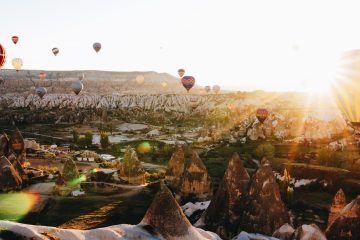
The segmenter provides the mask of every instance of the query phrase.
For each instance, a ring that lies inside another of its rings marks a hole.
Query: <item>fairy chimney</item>
[[[9,140],[6,134],[4,132],[4,134],[0,136],[0,157],[2,156],[6,156],[7,158],[9,151]]]
[[[184,171],[184,165],[185,161],[184,152],[182,146],[179,144],[177,144],[173,153],[167,165],[167,168],[165,178],[166,183],[170,186],[175,188],[179,185],[181,177]]]
[[[143,166],[139,160],[135,150],[129,146],[128,146],[125,152],[124,156],[123,161],[120,165],[120,178],[125,181],[129,182],[131,184],[136,184],[138,185],[145,184],[145,171]]]
[[[336,194],[334,198],[331,206],[329,215],[328,220],[328,226],[330,226],[332,222],[333,222],[340,212],[346,205],[346,198],[344,193],[342,189],[340,188]]]

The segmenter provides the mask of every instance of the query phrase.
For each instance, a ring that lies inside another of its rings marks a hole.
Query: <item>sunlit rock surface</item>
[[[137,154],[135,150],[129,146],[128,146],[125,152],[123,161],[120,164],[120,178],[132,184],[139,184],[137,185],[145,184],[145,170],[142,164],[139,160],[137,156]]]
[[[175,188],[179,185],[181,177],[184,171],[185,162],[185,158],[183,149],[181,145],[176,143],[175,150],[172,155],[170,160],[168,161],[166,173],[165,177],[166,183],[170,186]]]
[[[324,234],[316,224],[312,224],[308,225],[305,224],[297,228],[294,234],[294,240],[326,240],[326,238]]]
[[[14,167],[4,155],[0,159],[0,191],[7,191],[20,189],[22,185],[22,179],[19,174]]]
[[[344,193],[342,189],[339,189],[334,198],[331,206],[329,215],[328,220],[328,226],[330,226],[341,211],[346,205],[346,198]]]

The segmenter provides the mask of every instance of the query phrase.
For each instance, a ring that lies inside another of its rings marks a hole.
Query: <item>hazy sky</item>
[[[218,84],[226,88],[245,90],[263,89],[268,90],[321,90],[333,78],[336,58],[342,51],[360,47],[360,2],[352,1],[330,1],[304,0],[298,1],[286,0],[282,1],[268,0],[260,1],[220,0],[216,1],[204,0],[66,0],[59,1],[38,0],[1,0],[0,43],[6,47],[8,54],[6,68],[11,68],[11,58],[20,57],[24,60],[24,68],[51,70],[61,69],[65,70],[84,69],[127,71],[145,71],[152,70],[177,75],[177,68],[185,68],[188,74],[194,76],[199,84],[204,85]],[[93,51],[92,44],[96,41],[101,42],[103,47],[98,55]],[[11,35],[18,35],[20,39],[17,45],[12,45]],[[58,56],[54,57],[51,52],[52,47],[57,47],[61,50]]]

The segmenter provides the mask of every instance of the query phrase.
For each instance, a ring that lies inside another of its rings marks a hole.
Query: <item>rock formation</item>
[[[224,236],[224,231],[221,229],[227,229],[233,231],[237,229],[242,212],[244,209],[243,203],[244,199],[243,198],[246,192],[250,178],[249,175],[243,165],[242,161],[237,153],[234,153],[232,157],[228,162],[228,166],[222,181],[216,193],[213,197],[208,208],[207,209],[204,216],[204,222],[209,230],[214,231],[222,237],[226,238],[229,236]]]
[[[20,189],[22,184],[22,180],[18,173],[13,166],[8,160],[5,156],[2,156],[0,160],[0,190],[3,191],[8,191],[13,190]]]
[[[70,182],[75,180],[79,177],[79,173],[75,163],[72,159],[69,159],[65,162],[62,173],[62,177],[64,178],[65,182]]]
[[[331,206],[329,215],[328,220],[328,226],[330,226],[335,219],[343,208],[346,206],[346,198],[344,193],[342,189],[339,189],[334,198]]]
[[[246,205],[242,220],[241,228],[249,232],[256,232],[270,235],[284,224],[290,222],[290,218],[285,206],[281,198],[279,187],[276,181],[273,171],[268,160],[264,158],[261,162],[261,165],[251,179],[249,190],[246,199]]]
[[[24,152],[25,148],[25,145],[23,137],[20,131],[16,127],[16,129],[13,133],[11,137],[9,143],[10,141],[10,147],[13,153],[14,152],[17,156]]]
[[[27,174],[24,169],[22,165],[20,164],[18,160],[15,159],[13,163],[12,164],[14,168],[18,173],[22,180],[24,181],[28,180],[28,178]]]
[[[337,216],[327,228],[326,231],[326,235],[329,240],[355,240],[360,239],[360,194],[355,199],[344,207]]]
[[[325,236],[318,226],[315,224],[306,225],[304,224],[296,229],[293,239],[296,240],[326,240],[326,238]]]
[[[8,156],[9,150],[9,140],[6,134],[4,132],[4,134],[0,136],[0,157],[3,156]]]
[[[278,229],[274,232],[272,236],[282,240],[292,240],[295,230],[290,224],[287,223],[283,225]]]
[[[194,150],[191,157],[191,158],[186,164],[184,172],[181,178],[180,185],[180,194],[183,196],[190,196],[194,195],[198,198],[205,198],[211,195],[211,179],[204,164],[198,155]]]
[[[120,176],[119,176],[122,180],[126,181],[131,184],[145,184],[145,171],[141,163],[138,158],[135,150],[129,146],[128,146],[125,152],[123,160],[121,164],[120,165]]]
[[[175,188],[179,185],[181,177],[184,171],[185,158],[183,149],[181,145],[177,144],[175,147],[175,150],[172,155],[167,165],[167,168],[165,177],[166,183],[170,186]]]

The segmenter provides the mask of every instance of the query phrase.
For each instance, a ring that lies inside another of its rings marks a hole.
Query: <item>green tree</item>
[[[104,149],[110,146],[109,138],[108,133],[104,132],[101,132],[100,135],[100,143],[102,148]]]
[[[274,158],[275,150],[274,146],[268,143],[264,143],[257,146],[257,147],[254,151],[254,156],[258,159],[263,159],[261,158],[265,157],[270,160],[272,160]]]
[[[74,128],[71,133],[72,133],[73,138],[73,142],[76,143],[78,142],[79,138],[79,134],[77,129],[75,128]]]
[[[85,134],[85,140],[84,138],[85,142],[85,145],[88,146],[92,145],[93,133],[92,131],[86,131]]]

